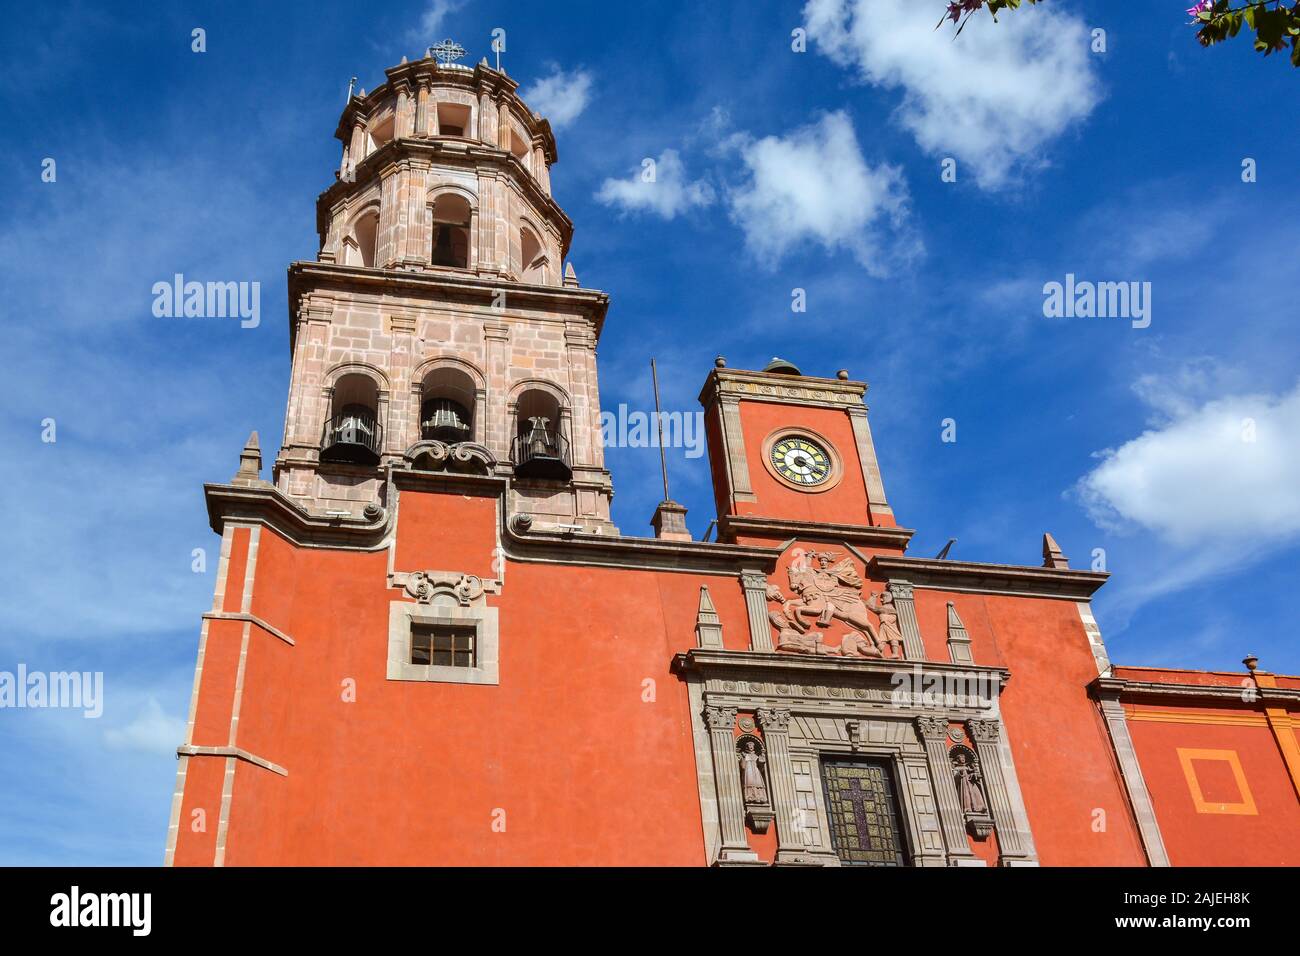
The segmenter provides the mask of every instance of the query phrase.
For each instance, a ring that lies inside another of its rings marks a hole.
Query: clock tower
[[[731,370],[720,357],[699,396],[705,411],[721,540],[731,542],[782,541],[811,532],[831,536],[849,536],[901,554],[911,533],[898,528],[883,485],[864,402],[867,385],[840,371],[835,378],[804,376],[795,365],[775,357],[762,371]]]

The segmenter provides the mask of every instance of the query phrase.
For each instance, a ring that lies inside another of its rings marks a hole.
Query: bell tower
[[[464,51],[444,42],[433,56],[388,69],[383,85],[349,98],[335,133],[343,148],[335,182],[316,201],[320,249],[315,262],[294,262],[289,271],[292,367],[283,443],[274,465],[275,486],[312,514],[357,517],[383,503],[384,473],[390,467],[459,471],[510,478],[510,511],[530,513],[540,528],[555,525],[616,534],[608,516],[612,487],[599,440],[599,404],[595,352],[608,304],[606,293],[581,287],[571,264],[565,265],[574,225],[551,196],[550,167],[559,159],[550,124],[519,100],[516,81],[482,61],[473,69],[454,62]]]

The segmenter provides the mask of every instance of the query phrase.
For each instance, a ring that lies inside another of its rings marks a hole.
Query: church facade
[[[869,422],[865,383],[838,369],[701,367],[704,415],[717,509],[716,540],[692,540],[680,505],[664,500],[651,517],[652,537],[623,534],[610,520],[613,483],[602,450],[596,351],[610,298],[581,284],[566,258],[574,226],[550,193],[556,139],[502,71],[427,58],[388,69],[384,85],[349,99],[336,132],[344,147],[336,181],[318,199],[319,257],[289,267],[291,372],[283,441],[265,479],[255,435],[231,480],[204,489],[221,554],[212,608],[203,615],[190,715],[180,757],[165,858],[168,865],[883,865],[948,866],[1300,864],[1300,679],[1248,669],[1226,674],[1115,666],[1089,605],[1107,574],[1074,568],[1049,534],[1036,561],[1022,566],[917,558],[890,505]]]

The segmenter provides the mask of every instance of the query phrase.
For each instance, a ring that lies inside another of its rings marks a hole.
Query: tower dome
[[[344,145],[336,182],[319,197],[317,215],[321,246],[319,261],[366,268],[414,271],[448,270],[530,284],[562,286],[562,264],[572,238],[573,224],[550,196],[550,165],[557,161],[556,143],[548,121],[532,112],[517,95],[517,82],[483,62],[472,68],[428,57],[387,69],[384,84],[350,98],[344,109],[335,135]]]

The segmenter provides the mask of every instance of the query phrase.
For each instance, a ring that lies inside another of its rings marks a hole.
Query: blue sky
[[[1300,672],[1291,630],[1300,526],[1300,361],[1295,343],[1300,236],[1294,187],[1297,73],[1280,57],[1258,58],[1245,39],[1202,51],[1177,2],[1053,4],[970,25],[957,41],[931,32],[941,1],[859,0],[714,4],[408,2],[383,4],[49,3],[8,10],[0,48],[6,68],[0,247],[0,304],[8,347],[0,466],[11,503],[0,571],[0,669],[105,671],[105,714],[96,721],[62,710],[0,710],[0,863],[160,863],[202,612],[210,600],[218,541],[207,526],[201,483],[230,478],[247,432],[259,429],[268,461],[279,442],[289,366],[284,268],[317,252],[313,201],[330,182],[341,149],[332,136],[351,76],[373,89],[386,67],[449,35],[480,59],[496,26],[508,31],[503,66],[559,128],[553,192],[577,225],[571,258],[582,281],[613,296],[600,354],[604,407],[650,404],[649,356],[658,358],[666,408],[690,410],[715,354],[752,369],[778,354],[821,376],[843,368],[870,382],[869,404],[886,487],[900,522],[917,530],[912,553],[931,556],[952,536],[955,559],[1038,564],[1041,532],[1051,530],[1077,568],[1101,548],[1113,577],[1093,605],[1115,662],[1234,669],[1248,650],[1269,670]],[[150,288],[178,271],[194,278],[262,282],[262,324],[154,318]],[[1042,286],[1070,272],[1082,280],[1151,282],[1151,320],[1044,317]],[[659,493],[656,449],[610,449],[616,520],[626,534],[644,534]],[[705,461],[670,453],[672,486],[698,536],[714,513]],[[633,181],[646,157],[658,163],[653,190]],[[190,52],[193,28],[207,30],[207,52]],[[791,312],[792,289],[806,290],[807,312]],[[207,549],[207,571],[191,571],[193,549]],[[41,182],[43,159],[56,160],[57,181]],[[792,51],[794,29],[807,30],[807,51]],[[941,441],[943,420],[956,420],[956,442]],[[1256,161],[1257,182],[1241,181],[1245,158]],[[55,420],[57,441],[41,441],[43,420]],[[1105,30],[1105,52],[1091,52],[1093,29]],[[941,179],[944,159],[956,160],[956,182]]]

